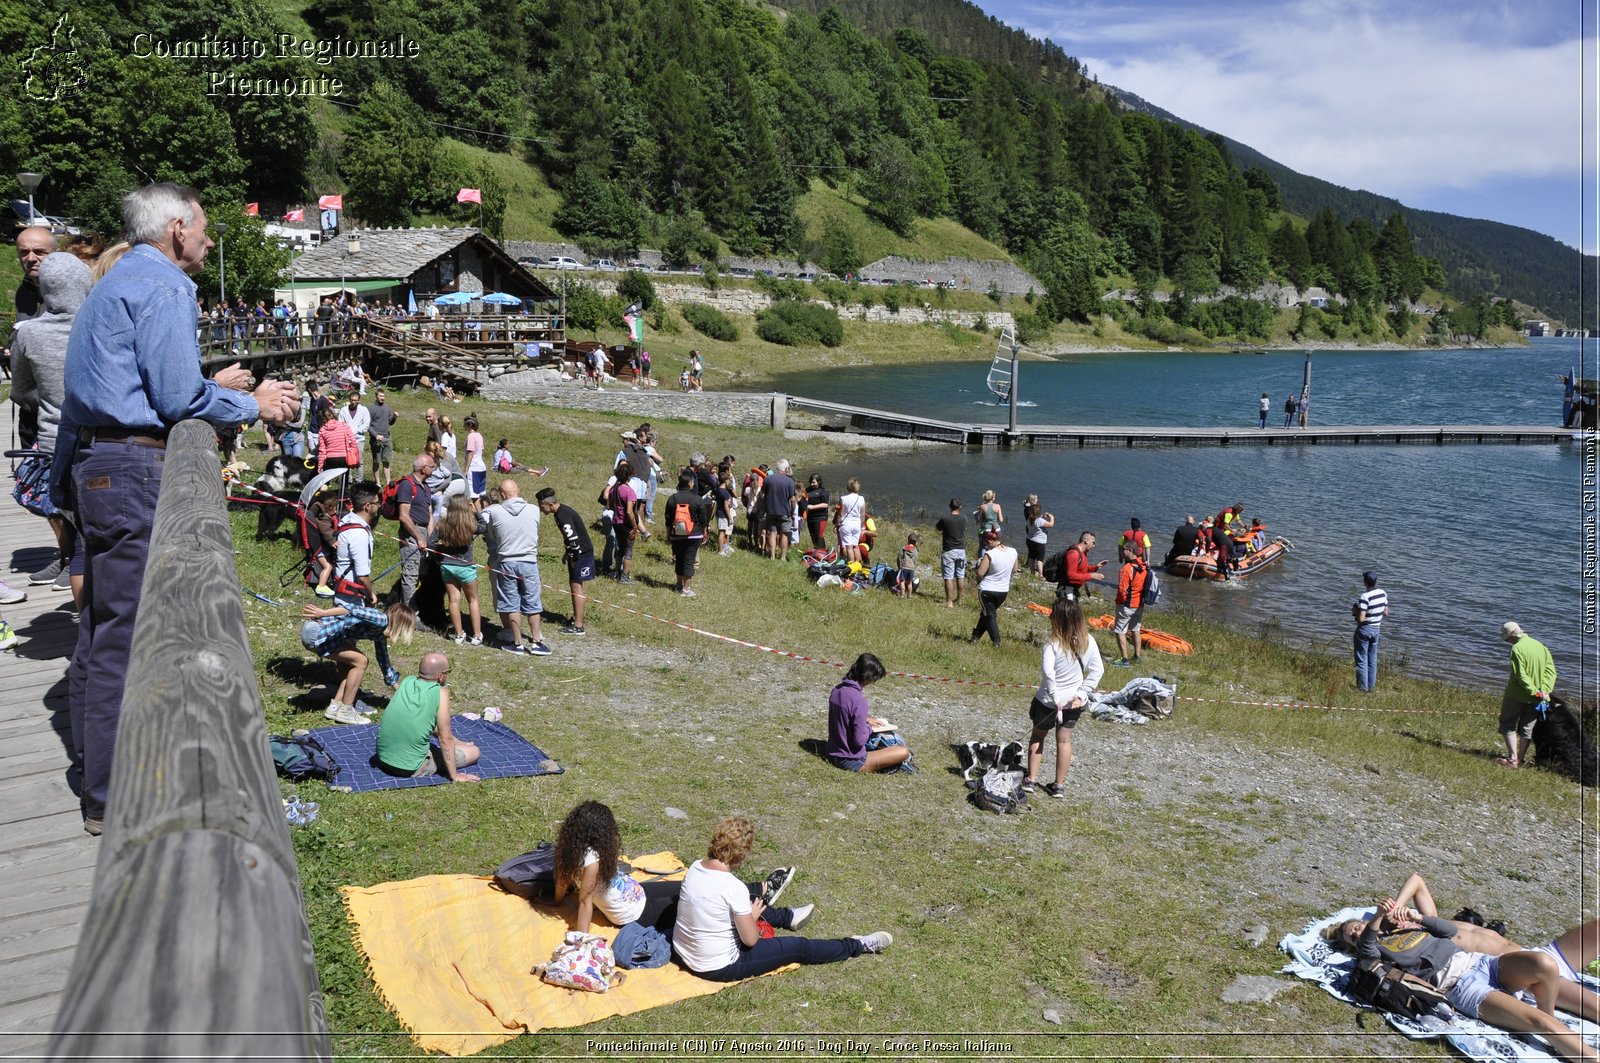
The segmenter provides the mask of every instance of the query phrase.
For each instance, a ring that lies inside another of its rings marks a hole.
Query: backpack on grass
[[[555,848],[553,842],[541,841],[533,850],[508,859],[501,864],[493,874],[493,884],[504,892],[538,903],[553,903],[555,898]],[[631,865],[620,859],[616,862],[618,872],[624,874],[632,873]]]
[[[1023,772],[988,769],[981,779],[970,783],[969,802],[979,809],[1000,814],[1016,814],[1031,811],[1026,794],[1022,788]]]
[[[288,737],[277,735],[269,735],[269,745],[278,773],[291,781],[298,782],[313,778],[330,779],[336,775],[339,769],[337,762],[316,739],[310,736]]]
[[[1347,988],[1353,997],[1380,1010],[1413,1018],[1434,1013],[1440,1005],[1448,1006],[1446,995],[1431,983],[1382,960],[1359,961],[1351,975]]]

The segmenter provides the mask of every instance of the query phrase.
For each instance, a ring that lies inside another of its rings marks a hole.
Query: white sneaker
[[[334,702],[329,705],[324,714],[325,718],[336,723],[350,725],[371,724],[371,720],[357,712],[353,707]]]
[[[28,597],[26,592],[12,588],[2,580],[0,580],[0,604],[14,604],[26,601]]]
[[[798,931],[807,923],[814,912],[815,904],[807,904],[793,909],[790,924],[787,929],[791,931]]]
[[[481,634],[477,634],[472,636],[467,640],[467,644],[475,646],[482,646],[484,641]]]
[[[882,953],[892,942],[892,934],[880,931],[864,935],[854,935],[855,940],[862,942],[863,952],[872,953]]]

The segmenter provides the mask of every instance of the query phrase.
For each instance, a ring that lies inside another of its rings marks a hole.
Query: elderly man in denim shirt
[[[163,182],[128,194],[123,203],[125,230],[134,246],[92,290],[81,308],[68,341],[65,370],[66,394],[50,486],[57,507],[75,511],[85,553],[86,574],[78,640],[69,674],[69,701],[74,755],[80,769],[86,832],[99,835],[110,781],[124,685],[169,431],[181,420],[198,417],[220,428],[260,420],[279,425],[291,419],[297,400],[292,382],[268,381],[248,395],[225,385],[250,379],[247,371],[231,367],[213,381],[201,374],[197,337],[196,285],[187,275],[201,270],[210,247],[206,216],[195,189]]]

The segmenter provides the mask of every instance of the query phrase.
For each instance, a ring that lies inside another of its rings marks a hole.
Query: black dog
[[[274,537],[284,520],[296,512],[294,506],[265,497],[269,495],[295,502],[303,488],[315,471],[315,466],[297,458],[276,455],[268,460],[261,476],[255,483],[256,491],[266,493],[253,496],[260,501],[256,541],[265,541]]]
[[[1584,732],[1575,714],[1560,698],[1551,697],[1547,714],[1536,722],[1532,741],[1535,764],[1540,768],[1557,772],[1590,787],[1600,785],[1600,754],[1591,740]]]

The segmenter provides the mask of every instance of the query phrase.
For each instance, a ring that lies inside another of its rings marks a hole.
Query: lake
[[[1056,517],[1052,553],[1089,529],[1101,538],[1095,557],[1114,557],[1114,538],[1136,514],[1163,555],[1177,524],[1238,502],[1296,545],[1288,559],[1248,580],[1225,584],[1167,582],[1169,600],[1238,626],[1273,624],[1301,644],[1349,655],[1351,604],[1365,568],[1376,569],[1391,598],[1391,617],[1384,627],[1381,665],[1485,688],[1503,686],[1507,648],[1497,639],[1501,623],[1513,618],[1552,649],[1568,691],[1576,691],[1584,648],[1592,693],[1595,636],[1583,634],[1584,578],[1583,443],[1532,446],[1434,445],[976,450],[935,448],[912,454],[871,454],[856,464],[819,469],[834,496],[847,477],[858,475],[875,510],[931,525],[959,495],[970,512],[985,489],[994,489],[1007,514],[1007,541],[1020,549],[1022,499],[1033,492]],[[1561,419],[1559,375],[1575,365],[1583,377],[1596,375],[1594,341],[1550,339],[1506,350],[1313,351],[1311,419],[1316,424],[1556,424]],[[1283,396],[1299,389],[1304,356],[1299,352],[1227,354],[1086,354],[1051,363],[1023,362],[1020,375],[1021,424],[1254,425],[1261,392],[1273,398],[1272,424],[1281,425]],[[1004,423],[1008,412],[987,399],[985,363],[848,369],[781,380],[777,391],[964,422]]]

